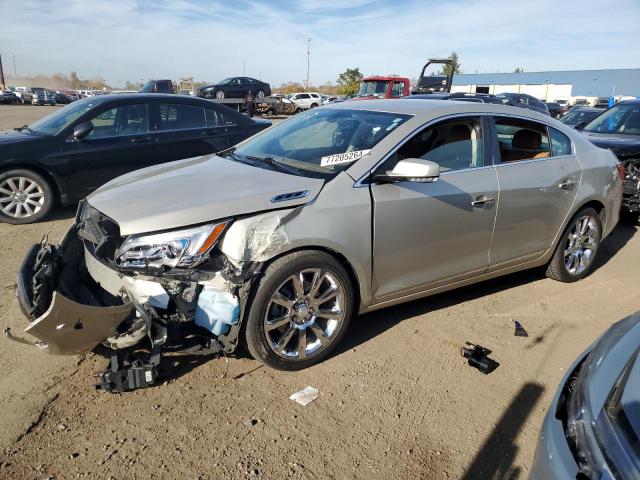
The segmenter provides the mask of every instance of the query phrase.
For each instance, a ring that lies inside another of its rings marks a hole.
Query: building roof
[[[551,84],[572,84],[572,96],[610,96],[615,88],[615,95],[640,96],[640,68],[634,69],[614,69],[535,72],[513,73],[462,74],[454,75],[453,82],[454,86],[473,85],[489,86],[493,84],[500,85]]]

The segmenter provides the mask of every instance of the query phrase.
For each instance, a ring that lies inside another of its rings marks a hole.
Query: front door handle
[[[483,208],[488,209],[493,208],[496,202],[494,198],[490,198],[485,196],[482,196],[477,199],[471,202],[471,206],[475,208]]]
[[[569,178],[564,180],[560,183],[558,185],[559,188],[570,191],[574,189],[576,185],[576,183],[573,179]]]

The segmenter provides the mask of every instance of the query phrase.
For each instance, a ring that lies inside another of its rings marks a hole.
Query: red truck
[[[399,98],[413,94],[419,94],[441,92],[450,93],[453,75],[452,71],[447,75],[425,75],[427,68],[431,65],[438,64],[451,65],[451,60],[447,59],[429,59],[422,69],[417,84],[413,90],[410,89],[410,82],[409,78],[396,76],[374,76],[363,78],[360,84],[360,88],[357,96],[352,100],[363,100],[380,99]]]

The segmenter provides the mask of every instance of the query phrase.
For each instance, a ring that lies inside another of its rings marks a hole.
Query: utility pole
[[[5,82],[3,69],[2,65],[2,61],[1,54],[0,55],[0,88],[4,89],[5,87]]]
[[[13,53],[11,53],[12,58],[13,62],[14,72],[14,77],[17,77],[16,62],[15,58],[15,54]]]
[[[246,76],[246,61],[243,61],[243,76]]]
[[[310,44],[312,39],[309,35],[309,37],[307,37],[307,75],[306,80],[305,91],[308,90],[309,86],[309,80],[310,80],[309,76],[310,68]]]

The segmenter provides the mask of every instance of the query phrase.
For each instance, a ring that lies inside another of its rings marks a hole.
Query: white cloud
[[[241,74],[246,60],[246,75],[259,76],[275,85],[288,80],[302,80],[306,75],[306,36],[312,36],[311,79],[317,84],[336,79],[339,72],[357,65],[365,74],[388,73],[416,76],[427,57],[446,56],[454,49],[459,53],[464,71],[512,71],[516,66],[529,70],[630,67],[638,67],[637,46],[640,36],[640,4],[635,0],[602,0],[587,6],[580,0],[523,2],[511,0],[457,0],[453,2],[377,2],[358,0],[346,3],[335,0],[296,0],[286,5],[247,0],[239,2],[181,0],[148,3],[124,0],[106,2],[53,0],[49,1],[21,0],[19,9],[9,2],[0,2],[0,43],[8,72],[8,55],[14,52],[19,73],[45,73],[77,71],[81,76],[94,77],[98,71],[112,83],[156,77],[176,79],[185,76],[212,81],[231,75]]]

